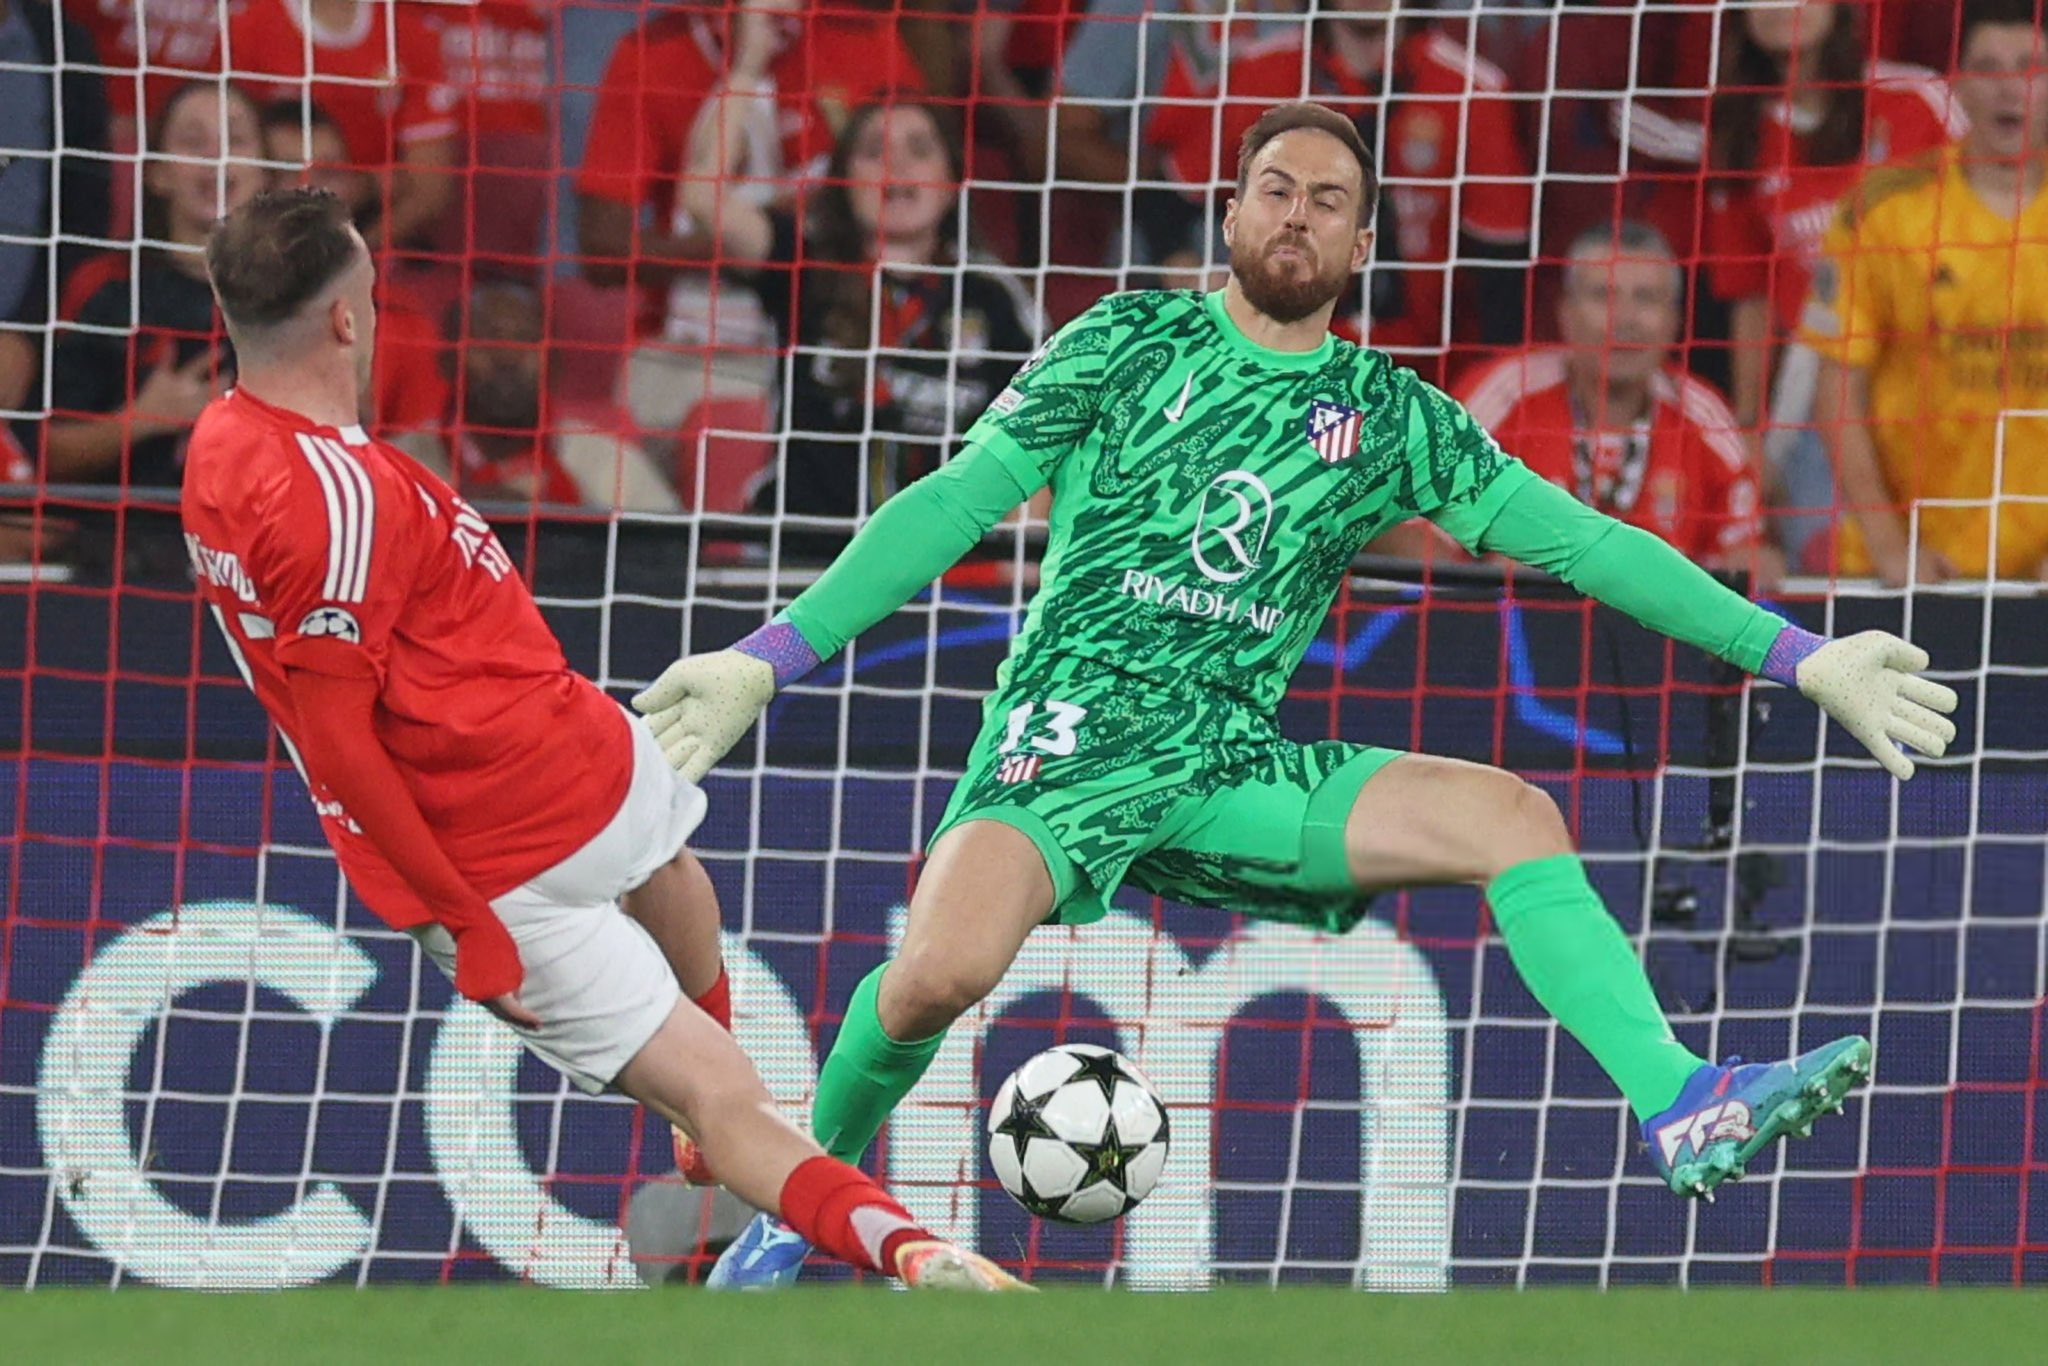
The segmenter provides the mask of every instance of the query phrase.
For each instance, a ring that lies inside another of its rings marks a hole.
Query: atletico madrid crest
[[[1364,415],[1357,409],[1317,400],[1313,405],[1307,420],[1307,434],[1310,445],[1322,461],[1333,464],[1348,459],[1357,453],[1363,433]]]
[[[1004,784],[1016,784],[1030,781],[1038,777],[1042,764],[1042,757],[1036,754],[1015,754],[1005,758],[998,768],[997,779]]]

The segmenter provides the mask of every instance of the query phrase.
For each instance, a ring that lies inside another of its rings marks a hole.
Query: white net
[[[1743,695],[1708,663],[1527,582],[1376,564],[1346,591],[1285,705],[1287,730],[1464,756],[1530,772],[1557,794],[1687,1042],[1707,1054],[1773,1057],[1852,1030],[1878,1042],[1875,1096],[1701,1210],[1662,1191],[1609,1084],[1530,1000],[1469,892],[1388,897],[1354,935],[1334,940],[1126,894],[1102,925],[1040,934],[994,999],[959,1027],[879,1148],[879,1167],[921,1215],[1040,1278],[1180,1288],[1238,1279],[1412,1290],[1478,1283],[2036,1280],[2035,1175],[2048,813],[2041,800],[2042,602],[2028,588],[1788,596],[1787,609],[1817,629],[1908,628],[1965,696],[1964,743],[1902,790],[1780,691]],[[635,1191],[669,1173],[667,1137],[620,1101],[583,1098],[517,1049],[345,893],[301,789],[185,587],[142,554],[164,527],[160,498],[118,477],[143,458],[134,402],[168,335],[178,364],[217,342],[153,311],[147,168],[56,120],[4,172],[45,186],[40,220],[0,219],[0,252],[113,244],[97,312],[39,275],[42,304],[0,335],[30,342],[33,378],[5,403],[31,479],[48,429],[74,407],[130,424],[109,474],[12,487],[8,505],[39,540],[0,589],[6,915],[0,942],[0,1283],[235,1286],[516,1276],[563,1287],[637,1283],[624,1228]],[[966,382],[966,341],[930,361],[871,301],[868,344],[812,337],[785,359],[663,348],[667,287],[632,294],[538,224],[518,251],[486,242],[496,194],[525,189],[594,255],[589,156],[620,43],[701,39],[704,15],[647,5],[413,5],[365,42],[408,82],[400,44],[420,15],[492,22],[503,71],[536,33],[550,59],[542,139],[507,163],[465,140],[457,160],[463,230],[420,234],[386,261],[429,324],[504,262],[540,281],[553,422],[628,432],[676,494],[676,511],[560,516],[542,487],[501,482],[480,493],[577,665],[624,692],[684,650],[723,646],[789,600],[844,517],[796,507],[790,486],[752,504],[762,464],[810,441],[890,449],[861,507],[972,421],[942,402],[935,425],[902,432],[873,404],[832,425],[788,398],[805,369],[853,362],[867,391],[893,359],[951,389]],[[1436,372],[1491,341],[1471,287],[1541,330],[1552,278],[1527,266],[1617,205],[1660,222],[1683,255],[1700,250],[1704,97],[1721,52],[1717,8],[1644,5],[1412,14],[1371,60],[1396,101],[1367,100],[1388,187],[1390,263],[1356,297],[1359,329]],[[889,951],[919,853],[979,722],[979,702],[1031,590],[1038,528],[1027,521],[785,699],[714,780],[701,851],[725,902],[740,1035],[778,1095],[800,1112],[852,986]],[[1103,289],[1218,264],[1190,185],[1227,181],[1241,113],[1328,80],[1316,14],[1238,9],[1144,17],[1055,112],[965,75],[970,228],[1007,267],[932,266],[956,339],[974,269],[1058,323]],[[981,1156],[980,1110],[1011,1066],[1060,1038],[1126,1050],[1166,1093],[1175,1151],[1157,1195],[1115,1230],[1034,1225],[996,1189]],[[99,228],[51,220],[72,156],[130,193]],[[100,63],[131,109],[202,61],[144,39],[149,70]],[[484,343],[471,309],[407,371],[458,376]],[[319,164],[312,103],[246,166]],[[665,94],[638,104],[645,138],[680,156]],[[52,62],[0,48],[0,80],[51,83]],[[227,194],[219,147],[148,164],[196,167]],[[241,5],[137,7],[202,27]],[[1120,154],[1122,176],[1100,180],[1066,143]],[[680,1256],[692,1270],[721,1216],[706,1205]],[[1049,128],[1050,172],[1005,108]],[[406,174],[402,162],[376,191],[388,216]],[[646,202],[640,247],[675,213]],[[839,92],[847,74],[814,61],[808,76]],[[673,414],[638,401],[689,392]]]

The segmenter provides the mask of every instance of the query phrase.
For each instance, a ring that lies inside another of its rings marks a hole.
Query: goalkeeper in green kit
[[[1503,452],[1460,406],[1383,355],[1329,335],[1334,301],[1367,260],[1378,185],[1371,156],[1349,119],[1318,105],[1271,109],[1243,139],[1237,190],[1223,224],[1233,277],[1219,293],[1139,292],[1108,297],[1058,333],[973,426],[958,457],[883,505],[829,571],[769,625],[725,651],[680,660],[637,699],[674,765],[697,780],[749,729],[773,695],[928,586],[1018,504],[1048,485],[1054,493],[1041,587],[984,708],[985,723],[931,844],[897,957],[860,983],[818,1083],[812,1126],[831,1155],[856,1162],[938,1050],[945,1029],[992,990],[1035,927],[1095,921],[1119,885],[1338,934],[1356,925],[1375,892],[1433,883],[1482,888],[1513,961],[1534,995],[1597,1060],[1634,1108],[1656,1170],[1679,1195],[1708,1195],[1778,1137],[1804,1130],[1871,1069],[1872,1046],[1851,1036],[1782,1063],[1715,1065],[1674,1038],[1634,950],[1595,892],[1550,797],[1499,768],[1336,741],[1296,744],[1276,730],[1276,707],[1360,547],[1396,523],[1424,516],[1468,548],[1532,564],[1655,629],[1804,693],[1853,733],[1900,780],[1914,771],[1901,745],[1938,757],[1953,737],[1954,692],[1924,677],[1925,652],[1881,631],[1831,641],[1788,624],[1721,585],[1660,540],[1589,509]],[[712,1284],[755,1288],[793,1281],[808,1248],[765,1215],[720,1260]]]

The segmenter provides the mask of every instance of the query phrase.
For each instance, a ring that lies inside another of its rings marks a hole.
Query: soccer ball
[[[1131,1062],[1111,1050],[1088,1044],[1061,1044],[1030,1059],[1003,1083],[991,1107],[988,1123],[990,1160],[1004,1189],[1032,1215],[1068,1223],[1092,1224],[1120,1218],[1151,1192],[1162,1170],[1168,1150],[1168,1117],[1154,1089]]]

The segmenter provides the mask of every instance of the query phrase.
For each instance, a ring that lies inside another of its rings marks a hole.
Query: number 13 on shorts
[[[1006,733],[998,753],[1009,754],[1026,745],[1038,753],[1055,757],[1073,755],[1078,745],[1078,727],[1087,714],[1087,709],[1064,702],[1050,701],[1042,703],[1023,702],[1008,713]]]

